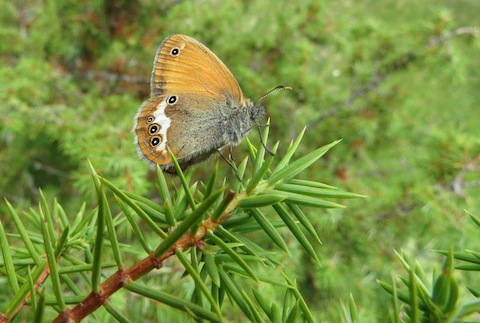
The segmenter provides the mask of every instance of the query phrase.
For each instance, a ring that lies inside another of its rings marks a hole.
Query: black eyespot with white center
[[[179,48],[176,47],[171,50],[171,55],[174,56],[178,56],[180,52]]]
[[[150,145],[153,147],[157,147],[162,142],[162,138],[159,136],[155,136],[153,137],[152,137],[150,141]]]
[[[147,123],[151,123],[155,120],[154,116],[148,116],[147,119]]]
[[[161,127],[157,124],[152,124],[148,127],[148,131],[150,135],[153,135],[159,132],[160,128]]]
[[[173,96],[168,97],[167,101],[169,105],[175,105],[173,104],[177,103],[178,99],[176,95],[171,95]]]

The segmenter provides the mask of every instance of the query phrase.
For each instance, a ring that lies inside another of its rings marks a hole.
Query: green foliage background
[[[285,143],[309,125],[301,150],[306,152],[340,138],[344,139],[304,177],[370,196],[365,199],[345,201],[348,208],[331,210],[328,214],[311,215],[324,243],[317,251],[323,267],[311,263],[300,248],[284,261],[296,263],[296,276],[313,309],[322,320],[337,321],[342,317],[341,304],[347,302],[349,293],[353,294],[361,317],[367,322],[385,318],[389,297],[376,283],[376,279],[389,280],[391,273],[402,268],[392,250],[405,249],[424,265],[439,263],[431,249],[478,249],[479,242],[463,210],[478,211],[480,203],[480,89],[478,25],[480,2],[463,0],[309,1],[101,1],[13,1],[0,0],[0,193],[20,209],[37,204],[39,186],[50,197],[57,196],[68,211],[76,210],[85,201],[92,201],[94,192],[86,161],[87,157],[99,172],[119,186],[147,195],[154,192],[149,168],[136,156],[131,129],[136,110],[149,95],[149,77],[156,48],[166,36],[176,32],[193,36],[213,50],[229,67],[240,83],[246,96],[254,99],[277,85],[291,85],[294,90],[269,98],[266,105],[271,119],[270,145],[277,140]],[[210,162],[194,168],[194,178],[203,179],[210,171]],[[239,161],[246,155],[241,145],[234,153]],[[475,27],[474,32],[450,34],[464,27]],[[0,213],[3,222],[7,210],[1,205]]]

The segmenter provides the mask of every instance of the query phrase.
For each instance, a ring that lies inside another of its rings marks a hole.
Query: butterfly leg
[[[260,127],[265,127],[268,125],[263,125],[257,124],[257,128],[262,145],[263,146],[265,150],[267,155],[271,155],[275,156],[275,154],[266,146],[266,142],[264,141],[262,133],[260,129]]]
[[[236,165],[235,158],[234,160],[233,153],[233,147],[231,146],[229,146],[229,156],[228,156],[230,161],[235,165]]]
[[[255,127],[257,127],[262,146],[263,146],[267,154],[275,155],[276,154],[272,153],[270,149],[266,146],[266,142],[264,141],[262,133],[260,130],[261,127],[265,127],[268,125],[262,125],[255,122],[255,124],[249,128],[244,132],[244,135],[248,133],[249,131]]]
[[[235,174],[235,175],[240,182],[241,182],[241,179],[238,173],[237,167],[232,157],[232,148],[230,145],[229,156],[230,158],[225,157],[222,153],[220,149],[217,149],[217,151],[227,164],[229,164],[229,165]]]

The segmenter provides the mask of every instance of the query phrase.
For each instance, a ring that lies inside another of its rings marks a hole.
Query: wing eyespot
[[[157,147],[162,141],[162,137],[157,135],[158,136],[153,136],[150,140],[150,146],[153,147]]]
[[[151,135],[157,134],[160,131],[161,127],[161,126],[155,123],[156,124],[151,124],[148,128],[148,133]]]
[[[147,125],[148,124],[152,123],[155,119],[155,117],[151,115],[149,116],[148,116],[146,120],[147,121]]]
[[[168,97],[167,100],[167,101],[169,105],[173,105],[177,103],[178,99],[178,97],[176,95],[172,95]]]
[[[172,56],[178,56],[180,52],[180,49],[177,47],[176,47],[172,49],[170,53]]]

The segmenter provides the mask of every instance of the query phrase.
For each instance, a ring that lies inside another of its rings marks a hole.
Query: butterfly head
[[[258,103],[257,101],[253,102],[249,100],[246,100],[245,107],[245,108],[250,119],[251,123],[256,124],[259,122],[257,121],[264,119],[266,113],[265,109],[263,105]]]
[[[238,145],[242,139],[242,138],[246,136],[250,130],[260,125],[260,120],[263,120],[266,114],[265,108],[260,102],[268,96],[283,90],[291,90],[291,87],[287,86],[278,86],[260,97],[260,98],[253,102],[247,99],[239,104],[242,105],[231,110],[237,113],[232,113],[226,126],[225,132],[227,145]]]

